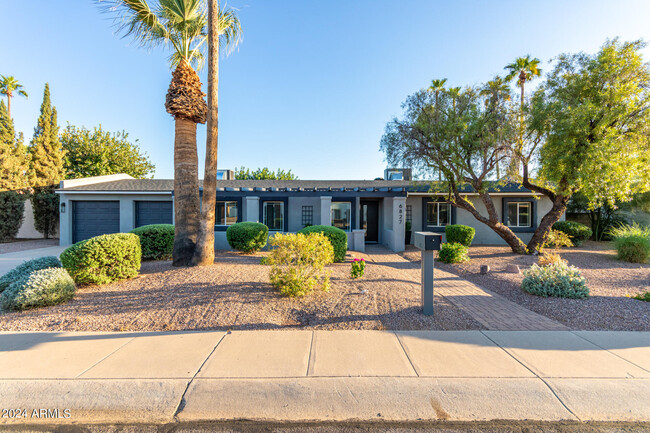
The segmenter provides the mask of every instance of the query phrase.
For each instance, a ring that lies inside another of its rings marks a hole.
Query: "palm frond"
[[[224,7],[219,9],[218,14],[218,21],[217,25],[219,36],[219,41],[220,49],[226,54],[231,53],[238,45],[241,41],[243,34],[241,24],[235,10],[231,9],[224,5]]]
[[[167,41],[169,37],[168,30],[160,19],[158,11],[151,8],[147,0],[115,0],[105,1],[99,0],[103,11],[113,16],[114,24],[116,28],[116,33],[122,34],[122,37],[132,36],[134,41],[141,46],[150,48],[161,44]]]

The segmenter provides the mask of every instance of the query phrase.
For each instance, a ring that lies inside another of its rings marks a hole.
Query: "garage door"
[[[173,210],[172,201],[136,201],[136,227],[152,224],[173,224]]]
[[[77,242],[86,239],[103,234],[116,233],[120,231],[120,222],[119,201],[73,201],[73,242]]]

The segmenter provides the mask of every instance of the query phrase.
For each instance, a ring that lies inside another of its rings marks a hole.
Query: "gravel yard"
[[[524,292],[520,287],[523,275],[504,272],[507,264],[517,264],[523,270],[536,263],[538,257],[513,254],[508,247],[494,246],[471,246],[469,254],[471,261],[467,263],[450,265],[436,262],[436,266],[460,276],[480,286],[493,291],[531,310],[556,320],[573,329],[588,330],[617,330],[646,331],[650,330],[650,303],[632,299],[626,296],[650,290],[650,264],[633,264],[616,260],[616,253],[608,243],[598,242],[588,242],[583,246],[578,248],[562,249],[559,254],[571,264],[579,268],[587,281],[591,296],[586,300],[581,300],[537,297]],[[420,262],[420,252],[411,247],[402,255],[413,262]],[[491,271],[486,275],[480,275],[480,265],[490,265]]]
[[[42,248],[55,246],[59,245],[59,239],[15,239],[6,242],[0,243],[0,254],[24,251],[32,249]]]
[[[350,263],[329,265],[332,279],[330,292],[317,291],[303,298],[283,298],[268,282],[269,267],[258,264],[264,253],[249,256],[231,252],[219,251],[214,266],[193,268],[175,268],[167,261],[143,263],[141,274],[138,278],[102,286],[88,286],[79,288],[73,300],[61,305],[22,312],[4,312],[0,314],[0,330],[99,331],[205,330],[298,328],[311,329],[428,329],[447,330],[480,329],[481,325],[465,313],[441,297],[436,297],[436,315],[432,317],[420,314],[419,264],[409,262],[381,263],[381,256],[376,256],[378,263],[368,262],[364,279],[354,280],[349,279]]]

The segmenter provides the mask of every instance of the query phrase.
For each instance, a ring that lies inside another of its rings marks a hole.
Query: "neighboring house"
[[[384,172],[384,179],[350,181],[306,180],[234,180],[227,170],[218,183],[215,234],[215,248],[229,249],[225,234],[228,225],[243,221],[261,222],[268,226],[271,234],[278,232],[295,232],[308,225],[332,225],[347,231],[349,249],[363,251],[366,243],[379,243],[398,253],[405,249],[405,222],[412,221],[412,231],[431,231],[444,233],[444,225],[462,223],[476,228],[475,244],[504,244],[503,240],[487,226],[479,222],[467,211],[455,208],[445,201],[445,193],[430,193],[430,182],[410,180],[410,169],[389,169]],[[142,225],[157,223],[173,223],[173,180],[149,179],[138,179],[122,174],[62,181],[58,192],[61,200],[60,245],[66,245],[105,233],[125,232]],[[551,200],[515,184],[510,184],[496,188],[492,196],[502,221],[513,229],[525,242],[529,240],[541,218],[551,207]],[[467,191],[466,196],[484,214],[485,208],[477,195]]]

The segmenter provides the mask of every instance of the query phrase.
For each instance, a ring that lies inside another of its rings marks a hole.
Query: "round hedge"
[[[579,246],[582,242],[589,239],[593,234],[591,229],[587,226],[583,224],[575,222],[569,221],[560,221],[553,224],[552,229],[560,231],[568,235],[575,246]]]
[[[34,271],[49,268],[61,268],[62,266],[58,258],[54,256],[44,256],[46,257],[36,258],[25,262],[0,277],[0,292],[2,292],[10,286],[14,282],[27,276]]]
[[[334,250],[334,262],[344,262],[347,249],[347,245],[348,241],[346,232],[336,227],[320,225],[306,227],[298,231],[298,233],[306,234],[315,233],[322,233],[328,238]]]
[[[77,284],[104,284],[137,276],[141,265],[141,249],[139,237],[131,233],[118,233],[99,236],[79,242],[67,248],[60,256],[63,267],[67,270]]]
[[[446,239],[448,243],[458,243],[467,247],[471,245],[475,235],[475,228],[467,226],[458,224],[452,225],[446,225],[445,230]]]
[[[469,260],[468,253],[468,247],[465,246],[459,243],[445,243],[441,245],[438,255],[439,260],[444,263],[459,263],[464,262]]]
[[[172,258],[175,232],[175,227],[171,224],[153,224],[143,226],[133,229],[130,233],[136,234],[139,238],[142,252],[142,258],[148,260],[166,260]]]
[[[0,303],[4,309],[13,310],[24,310],[30,308],[40,307],[59,304],[73,298],[75,291],[75,283],[66,270],[58,267],[41,269],[36,270],[15,281],[4,291],[0,297]]]
[[[247,253],[253,253],[260,250],[266,245],[268,238],[268,227],[262,223],[252,222],[240,222],[229,226],[226,232],[227,241],[233,249]]]

